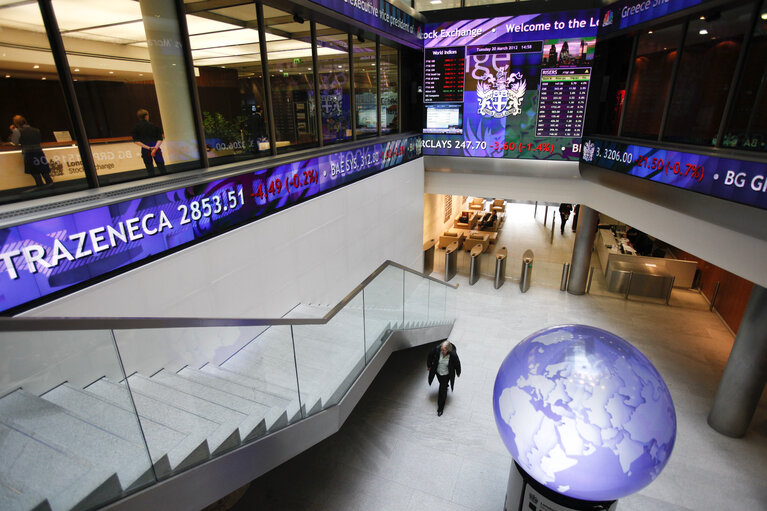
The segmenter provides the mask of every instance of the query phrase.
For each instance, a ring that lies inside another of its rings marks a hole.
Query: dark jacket
[[[451,389],[453,389],[455,376],[460,376],[461,372],[461,367],[460,362],[455,345],[453,345],[452,350],[449,354],[448,369],[448,373]],[[430,386],[435,376],[440,356],[440,343],[435,346],[429,353],[427,357],[427,366],[429,370],[428,381]]]

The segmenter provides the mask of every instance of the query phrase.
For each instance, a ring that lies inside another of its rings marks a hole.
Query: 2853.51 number
[[[180,224],[182,225],[225,212],[236,209],[244,204],[244,195],[241,185],[237,190],[229,189],[225,193],[219,194],[193,201],[188,204],[180,204],[177,209],[181,212],[182,218]]]

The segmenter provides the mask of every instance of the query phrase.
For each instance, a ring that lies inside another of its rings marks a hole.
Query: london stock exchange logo
[[[523,75],[519,72],[508,74],[508,66],[505,66],[497,71],[496,76],[488,73],[477,83],[478,111],[480,115],[488,117],[501,118],[511,115],[517,115],[521,113],[520,106],[526,90],[526,81]]]
[[[583,160],[587,162],[591,162],[594,156],[595,146],[592,141],[588,140],[583,146],[582,155]]]

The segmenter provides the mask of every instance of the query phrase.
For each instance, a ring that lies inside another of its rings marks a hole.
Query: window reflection
[[[280,153],[317,146],[318,142],[312,59],[310,23],[281,10],[264,6],[265,28],[268,35],[267,45],[270,80],[274,113],[277,151]]]
[[[266,115],[267,110],[259,47],[259,37],[255,4],[233,1],[230,6],[222,7],[222,3],[216,3],[217,9],[199,9],[193,4],[186,4],[186,17],[190,38],[205,138],[206,149],[210,165],[217,165],[270,154]]]
[[[72,72],[77,96],[100,182],[107,184],[164,172],[197,167],[199,158],[180,34],[174,0],[113,0],[108,3],[76,0],[53,0],[53,5]]]
[[[741,76],[741,83],[735,97],[735,101],[732,114],[723,136],[722,146],[752,151],[767,151],[767,57],[767,4],[766,0],[761,5]]]
[[[319,70],[320,106],[324,143],[328,144],[351,139],[351,113],[349,64],[348,49],[348,37],[346,33],[317,23],[317,49]]]
[[[752,4],[721,12],[717,11],[693,20],[689,24],[677,79],[674,88],[664,139],[670,141],[712,146],[715,142],[744,35],[751,17]]]
[[[78,148],[72,140],[74,135],[44,28],[40,11],[36,3],[0,5],[0,117],[2,137],[0,147],[0,203],[11,202],[85,188],[84,174]]]
[[[594,63],[600,66],[600,70],[603,75],[598,124],[599,133],[611,135],[617,135],[620,120],[625,101],[626,89],[626,82],[633,43],[633,37],[624,36],[613,40],[606,44],[596,44]]]
[[[398,53],[397,49],[381,44],[380,47],[380,70],[381,114],[381,133],[394,133],[398,132],[399,75],[399,68]]]
[[[674,62],[678,55],[677,48],[682,34],[682,25],[676,25],[666,28],[644,32],[639,38],[625,114],[622,136],[656,139],[659,132],[666,100],[669,92]]]
[[[377,84],[378,75],[376,67],[376,43],[372,41],[362,41],[354,40],[353,47],[354,59],[353,57],[356,112],[356,126],[357,138],[364,138],[377,135]]]

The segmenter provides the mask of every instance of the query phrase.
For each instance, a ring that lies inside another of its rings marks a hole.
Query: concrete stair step
[[[4,475],[0,475],[0,509],[7,511],[51,511],[52,509],[48,499],[36,491],[30,488],[24,483],[13,479]],[[4,437],[0,426],[0,438]]]
[[[59,406],[20,389],[0,399],[0,421],[15,427],[42,441],[50,441],[59,445],[67,446],[69,450],[95,465],[106,467],[108,471],[117,473],[122,487],[127,491],[149,484],[155,480],[154,471],[145,449],[131,442],[124,437],[106,431],[75,416]]]
[[[254,387],[250,387],[188,367],[186,367],[177,373],[181,376],[224,392],[257,402],[267,406],[279,409],[284,411],[286,424],[291,421],[296,419],[297,414],[300,416],[299,404],[297,398],[289,399],[262,392]]]
[[[245,373],[245,374],[210,364],[201,367],[201,371],[248,387],[252,387],[267,391],[294,400],[298,400],[298,393],[295,387],[295,379],[292,388],[277,384],[272,381],[268,381],[252,374]],[[322,408],[322,402],[316,394],[301,392],[302,404],[301,408],[303,413],[299,414],[295,419],[291,419],[290,422],[302,418],[307,412],[314,413]],[[295,374],[294,368],[292,373]]]
[[[153,398],[137,391],[132,394],[142,425],[147,419],[188,434],[185,444],[187,448],[186,457],[195,464],[205,460],[210,457],[212,451],[216,453],[231,449],[237,444],[229,438],[232,432],[227,432],[218,422],[212,421]],[[126,391],[126,387],[103,378],[90,385],[85,389],[132,411],[131,400]]]
[[[139,392],[170,406],[176,407],[204,418],[218,423],[223,434],[234,443],[233,447],[239,445],[244,437],[249,436],[254,428],[266,429],[263,420],[252,422],[246,415],[231,409],[178,390],[137,373],[128,377],[128,383],[132,391]]]
[[[96,466],[55,444],[43,442],[16,428],[0,422],[0,457],[3,461],[0,471],[0,509],[7,511],[40,509],[65,510],[94,508],[119,497],[123,493],[116,473],[111,473],[102,466]]]
[[[158,477],[167,477],[178,464],[171,461],[168,453],[184,440],[187,435],[152,421],[146,420],[143,425],[143,435],[139,424],[138,417],[131,411],[126,410],[93,394],[64,383],[42,395],[41,397],[69,411],[87,421],[101,428],[124,437],[138,446],[144,447],[144,437]]]
[[[207,400],[244,414],[251,420],[256,419],[264,422],[264,428],[260,429],[256,428],[251,435],[243,437],[243,441],[249,441],[255,438],[253,434],[259,433],[264,434],[268,431],[274,431],[275,422],[280,421],[277,427],[280,428],[286,426],[286,417],[280,417],[285,413],[283,409],[267,406],[245,398],[219,390],[172,372],[162,370],[152,376],[152,380],[157,381],[199,398]]]

